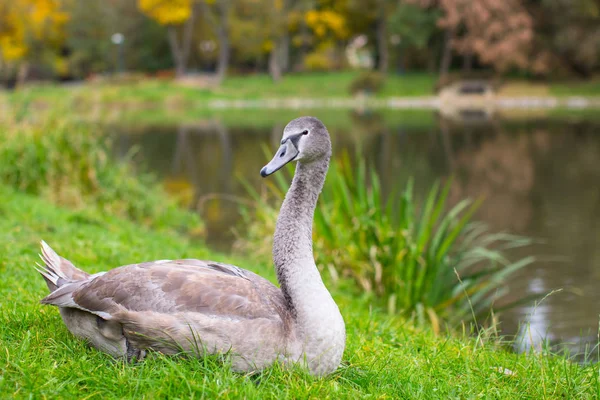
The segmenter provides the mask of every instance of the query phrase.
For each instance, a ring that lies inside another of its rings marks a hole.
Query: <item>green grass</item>
[[[227,363],[214,358],[201,360],[153,355],[143,362],[132,365],[113,360],[71,336],[63,325],[57,310],[38,303],[48,290],[32,266],[37,259],[38,240],[45,239],[61,254],[88,271],[95,272],[123,264],[155,259],[187,257],[217,259],[238,264],[273,280],[274,274],[271,267],[252,260],[212,253],[203,246],[175,233],[159,233],[118,218],[105,215],[94,208],[75,211],[55,207],[40,199],[0,185],[0,255],[0,342],[0,392],[2,396],[22,398],[278,398],[409,398],[420,399],[443,398],[592,398],[598,395],[600,388],[598,365],[579,366],[560,356],[545,354],[518,355],[507,352],[493,337],[465,338],[461,336],[435,336],[431,331],[414,329],[409,321],[372,312],[366,301],[340,289],[333,293],[347,323],[348,340],[342,367],[330,377],[316,379],[299,370],[287,371],[275,366],[257,375],[249,376],[232,372]]]
[[[316,99],[350,97],[350,84],[361,73],[356,71],[345,72],[291,74],[287,75],[278,83],[273,82],[268,75],[263,74],[227,77],[219,87],[201,89],[183,86],[173,81],[148,78],[125,83],[90,84],[83,86],[68,87],[55,85],[35,85],[14,93],[10,97],[17,98],[29,95],[41,99],[51,99],[72,92],[90,91],[93,97],[104,101],[121,103],[126,101],[149,102],[163,101],[167,98],[177,101],[203,101],[221,99],[242,99],[246,100],[272,98],[312,98]],[[379,97],[395,97],[428,96],[433,94],[436,76],[424,73],[412,73],[403,75],[389,75],[382,91],[376,95]]]
[[[348,131],[353,129],[357,124],[377,122],[381,126],[399,126],[412,129],[429,130],[435,128],[436,118],[434,111],[423,109],[397,110],[391,109],[368,110],[362,113],[355,110],[334,108],[270,109],[231,109],[207,108],[202,102],[170,103],[169,94],[165,94],[164,99],[159,101],[135,102],[133,97],[124,97],[125,101],[134,102],[125,104],[117,102],[93,100],[93,88],[86,87],[54,94],[57,98],[46,97],[33,88],[15,94],[10,100],[0,94],[0,110],[4,99],[4,106],[10,113],[26,118],[42,119],[58,115],[55,109],[60,109],[72,118],[98,124],[117,124],[121,126],[134,126],[146,125],[161,126],[200,122],[208,120],[218,121],[227,127],[247,127],[272,129],[275,124],[283,125],[300,115],[318,115],[327,125]]]
[[[230,75],[219,87],[206,88],[185,86],[170,80],[139,77],[121,82],[113,81],[102,83],[87,83],[83,85],[65,86],[50,84],[35,84],[15,92],[2,94],[12,100],[21,100],[25,98],[33,98],[43,101],[50,101],[74,93],[81,95],[88,102],[101,102],[121,105],[131,103],[139,103],[143,104],[167,102],[176,107],[180,104],[198,103],[203,104],[211,100],[251,100],[273,98],[295,98],[312,99],[345,98],[351,97],[350,90],[352,83],[362,72],[356,71],[340,71],[334,72],[293,73],[287,75],[278,83],[273,82],[267,74],[243,75]],[[600,96],[600,79],[596,78],[586,81],[573,81],[541,83],[505,78],[507,95],[520,96],[534,95],[575,96],[583,96],[596,97]],[[423,72],[411,72],[401,75],[390,73],[385,80],[383,87],[374,97],[380,98],[397,97],[434,96],[437,76]]]
[[[550,92],[551,94],[557,96],[573,96],[596,97],[600,97],[600,78],[596,77],[597,78],[587,81],[559,82],[554,82],[549,84]]]
[[[316,99],[349,98],[351,82],[361,73],[356,71],[294,74],[286,75],[281,82],[275,83],[266,75],[229,76],[219,88],[196,88],[183,86],[173,81],[149,78],[138,78],[121,83],[89,83],[73,86],[62,86],[50,84],[35,84],[14,92],[0,92],[0,110],[5,106],[11,105],[25,112],[42,115],[58,103],[63,104],[83,119],[131,124],[160,124],[198,121],[202,119],[214,119],[222,121],[225,125],[272,126],[273,121],[286,121],[300,114],[330,114],[337,124],[350,126],[353,122],[351,116],[352,110],[322,108],[314,109],[220,109],[207,107],[208,103],[215,100],[244,100],[296,98],[305,99]],[[555,82],[545,84],[508,80],[506,95],[511,96],[600,96],[600,81],[596,79],[588,82],[563,83]],[[376,100],[397,97],[433,96],[437,76],[425,73],[410,73],[403,75],[389,74],[382,89],[375,96]],[[433,113],[428,110],[408,110],[380,109],[373,112],[383,115],[388,126],[400,122],[404,125],[433,126]]]
[[[350,87],[353,80],[360,74],[356,72],[333,72],[331,73],[317,73],[295,74],[285,76],[281,82],[275,83],[266,75],[256,75],[251,77],[235,76],[226,79],[221,88],[214,90],[216,95],[230,95],[234,98],[255,99],[272,97],[283,98],[288,97],[311,98],[350,97]],[[436,77],[425,73],[411,73],[402,76],[391,74],[387,77],[382,90],[378,93],[376,97],[398,97],[429,96],[433,94]]]

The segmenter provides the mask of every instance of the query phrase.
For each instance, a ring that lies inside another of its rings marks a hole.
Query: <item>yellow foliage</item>
[[[265,40],[262,45],[261,47],[264,52],[269,52],[273,49],[274,45],[274,44],[272,40]]]
[[[60,31],[69,20],[69,16],[67,13],[60,10],[60,3],[56,0],[28,0],[31,5],[29,19],[30,27],[34,35],[38,39],[42,39],[51,29],[53,35],[62,35]]]
[[[319,38],[323,38],[329,33],[340,39],[346,38],[349,34],[344,16],[336,11],[330,10],[311,10],[305,13],[305,20],[307,24]]]
[[[0,37],[0,54],[4,60],[8,61],[12,61],[20,59],[24,57],[27,52],[27,48],[22,41],[14,39],[16,38],[4,37]]]
[[[138,7],[142,12],[162,25],[175,25],[182,24],[190,18],[192,9],[192,0],[138,0]]]
[[[69,14],[62,11],[62,0],[0,0],[0,57],[6,61],[15,61],[25,57],[29,49],[30,41],[35,40],[55,45],[59,45],[65,40],[64,27],[69,18]]]

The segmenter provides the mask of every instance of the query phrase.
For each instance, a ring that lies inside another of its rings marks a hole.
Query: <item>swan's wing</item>
[[[161,314],[199,313],[210,316],[250,319],[261,318],[278,319],[285,310],[283,297],[280,290],[260,276],[232,265],[209,261],[187,259],[174,261],[164,260],[120,267],[85,281],[81,281],[62,287],[45,298],[42,303],[81,309],[108,319],[124,312],[149,312]]]

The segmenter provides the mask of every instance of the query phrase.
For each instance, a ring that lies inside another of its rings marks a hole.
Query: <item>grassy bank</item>
[[[350,88],[353,82],[361,73],[355,71],[323,72],[287,74],[281,81],[276,83],[265,74],[235,76],[228,76],[220,86],[214,86],[204,79],[193,79],[187,83],[181,83],[168,79],[157,79],[139,76],[121,79],[113,79],[102,82],[68,85],[42,84],[34,84],[7,95],[11,99],[19,100],[30,96],[38,99],[53,100],[74,92],[85,92],[87,97],[96,101],[121,104],[129,102],[150,103],[168,101],[174,104],[181,103],[204,103],[214,100],[252,100],[277,98],[326,99],[351,97]],[[596,97],[600,96],[600,78],[583,81],[561,81],[537,82],[518,79],[505,78],[498,94],[502,96],[577,96]],[[429,96],[434,96],[438,75],[421,72],[414,72],[401,75],[390,73],[380,91],[375,94],[376,98]]]
[[[394,398],[593,398],[600,389],[598,365],[581,367],[561,357],[546,354],[520,355],[509,353],[492,338],[435,337],[431,332],[413,329],[410,322],[370,312],[368,304],[341,290],[333,293],[347,322],[348,341],[343,364],[339,371],[327,378],[315,379],[300,371],[286,371],[274,366],[255,377],[232,373],[227,364],[215,359],[197,360],[154,355],[140,364],[130,365],[115,361],[73,338],[64,327],[56,309],[41,306],[38,301],[47,291],[43,281],[31,267],[37,259],[38,241],[43,238],[77,265],[91,272],[103,270],[122,264],[155,259],[193,257],[233,262],[273,279],[274,275],[270,266],[210,252],[203,246],[175,233],[151,231],[128,221],[106,215],[93,208],[76,211],[55,207],[40,199],[1,186],[0,220],[0,297],[0,339],[4,346],[0,354],[0,394],[17,397],[106,398],[142,397],[151,398],[286,398],[355,398],[359,397]]]
[[[201,102],[183,102],[171,101],[171,95],[166,94],[164,98],[156,101],[138,102],[132,97],[125,96],[121,102],[102,101],[94,97],[92,87],[85,87],[66,91],[60,94],[46,95],[33,88],[4,97],[0,94],[0,111],[28,118],[43,119],[56,114],[55,109],[62,109],[72,117],[88,122],[104,124],[114,124],[133,128],[145,126],[172,126],[182,124],[204,123],[208,120],[218,122],[226,127],[260,128],[271,129],[277,125],[283,125],[300,115],[319,115],[327,124],[347,131],[355,128],[357,124],[375,124],[427,130],[435,125],[436,117],[433,111],[425,109],[414,109],[398,110],[394,109],[358,110],[343,108],[292,108],[284,109],[262,108],[255,109],[233,108],[208,108]]]
[[[266,75],[230,76],[218,87],[189,86],[170,80],[139,77],[132,79],[70,85],[34,84],[13,92],[0,92],[0,110],[11,106],[23,113],[44,114],[47,110],[52,109],[59,103],[81,118],[96,121],[132,124],[168,124],[194,122],[205,119],[219,120],[228,126],[272,126],[274,122],[284,123],[300,114],[326,114],[332,117],[328,124],[352,126],[355,114],[375,113],[385,119],[387,125],[401,123],[405,126],[432,127],[434,118],[432,111],[425,109],[388,109],[364,110],[355,104],[350,108],[322,104],[334,99],[351,99],[349,89],[358,72],[338,72],[330,73],[292,74],[287,76],[279,83],[275,83]],[[541,97],[556,96],[560,97],[577,96],[600,97],[600,81],[540,83],[508,79],[497,95],[511,97],[534,96]],[[433,96],[437,78],[434,74],[410,73],[403,75],[390,75],[381,91],[373,97],[382,101],[393,97]],[[206,106],[211,102],[244,100],[249,101],[269,99],[302,99],[302,105],[289,104],[282,108],[273,108],[267,104],[254,108],[231,108],[234,104],[223,108]],[[518,112],[511,109],[508,114]]]
[[[152,176],[126,162],[116,162],[110,155],[110,142],[97,126],[82,122],[70,116],[65,116],[67,109],[57,107],[45,115],[23,115],[18,111],[10,110],[0,116],[0,182],[23,192],[39,196],[53,203],[80,209],[91,206],[106,214],[123,217],[158,229],[166,227],[189,232],[198,231],[192,224],[200,226],[200,221],[179,208],[175,201],[169,197],[161,184]]]
[[[232,373],[226,361],[213,358],[200,360],[153,355],[142,363],[131,365],[113,360],[72,337],[65,328],[56,309],[39,305],[39,301],[47,292],[45,284],[32,267],[38,259],[39,240],[44,239],[60,253],[91,273],[124,264],[159,259],[192,257],[230,262],[252,270],[274,281],[274,272],[269,262],[257,260],[256,251],[239,256],[216,254],[188,234],[201,224],[196,216],[175,206],[158,183],[127,164],[117,164],[110,157],[105,139],[90,126],[71,116],[68,108],[53,107],[44,114],[33,112],[26,104],[0,115],[0,280],[0,396],[43,398],[293,398],[502,398],[592,398],[600,392],[598,365],[578,366],[561,356],[544,353],[517,355],[505,350],[510,345],[489,331],[472,337],[469,333],[437,336],[427,328],[415,328],[415,321],[380,314],[369,300],[370,296],[358,296],[344,279],[332,290],[347,323],[348,342],[342,367],[329,378],[315,379],[300,371],[287,371],[275,366],[254,376]]]
[[[241,99],[246,100],[274,98],[298,98],[321,99],[350,97],[350,87],[353,81],[359,74],[358,72],[334,72],[324,73],[290,74],[277,83],[273,82],[268,75],[228,76],[220,86],[203,88],[200,82],[188,85],[169,80],[146,78],[126,79],[121,84],[117,81],[110,83],[92,83],[82,86],[34,85],[10,95],[17,99],[29,93],[37,98],[52,99],[72,91],[90,90],[90,95],[97,99],[108,102],[121,102],[125,101],[152,102],[162,101],[169,97],[174,101],[203,102],[220,99],[229,100]],[[436,76],[424,73],[412,73],[404,75],[389,75],[383,88],[376,96],[380,97],[400,97],[427,96],[433,94]]]

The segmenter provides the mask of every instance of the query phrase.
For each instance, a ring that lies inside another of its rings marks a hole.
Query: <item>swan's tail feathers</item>
[[[35,267],[45,280],[50,291],[53,292],[60,287],[73,282],[87,279],[91,275],[77,268],[69,261],[59,256],[48,244],[41,240],[41,252],[40,257],[44,264],[43,266],[36,262],[37,267]]]

